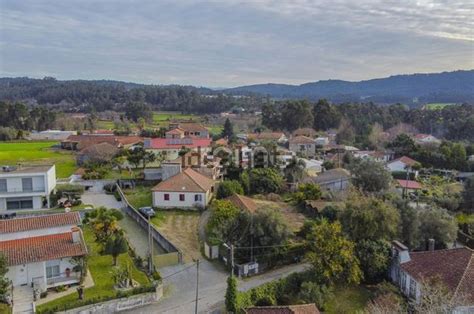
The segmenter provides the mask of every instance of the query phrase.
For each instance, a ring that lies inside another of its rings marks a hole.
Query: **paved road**
[[[194,313],[195,306],[196,270],[195,263],[182,265],[160,270],[164,278],[165,290],[165,297],[159,303],[136,309],[124,313],[156,313],[181,314]],[[227,285],[226,281],[229,274],[220,265],[204,260],[200,264],[200,269],[199,276],[200,280],[198,309],[199,313],[220,313],[224,306],[224,298]],[[307,268],[307,264],[297,264],[288,266],[245,280],[239,281],[239,290],[245,291],[270,281],[285,277],[294,272],[300,272]],[[176,274],[167,278],[166,277],[175,273]]]

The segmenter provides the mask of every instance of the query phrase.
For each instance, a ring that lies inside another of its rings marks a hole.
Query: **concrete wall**
[[[209,199],[208,194],[204,193],[188,192],[159,192],[155,191],[152,193],[153,201],[153,206],[163,208],[187,208],[204,207],[208,205]],[[200,195],[202,201],[195,201],[195,195]],[[181,202],[179,198],[180,194],[182,194],[185,196],[185,200]],[[169,199],[167,202],[164,198],[164,194],[169,194]]]
[[[163,287],[160,283],[156,288],[156,292],[152,292],[135,295],[127,298],[122,298],[109,301],[86,306],[73,309],[65,311],[59,313],[68,314],[87,314],[91,313],[98,314],[104,314],[115,313],[123,311],[126,311],[138,308],[142,306],[154,303],[160,300],[163,296]]]

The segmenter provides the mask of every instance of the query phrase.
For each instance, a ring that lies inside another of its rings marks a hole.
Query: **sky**
[[[470,0],[319,0],[261,0],[255,1],[145,0],[135,1],[117,0],[0,0],[0,77],[26,76],[38,78],[52,76],[61,79],[109,79],[152,84],[177,84],[216,87],[228,87],[271,82],[295,84],[328,79],[339,79],[355,81],[399,74],[422,73],[474,69],[474,1]]]

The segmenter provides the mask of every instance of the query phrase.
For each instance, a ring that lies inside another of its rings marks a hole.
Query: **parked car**
[[[155,216],[155,212],[152,207],[141,207],[140,209],[139,207],[139,212],[142,214],[146,217],[153,217]]]

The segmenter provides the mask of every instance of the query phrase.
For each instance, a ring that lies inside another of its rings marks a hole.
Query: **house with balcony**
[[[50,194],[55,189],[56,183],[56,174],[54,165],[43,165],[41,166],[21,166],[17,167],[7,166],[3,166],[0,170],[0,214],[10,213],[22,210],[35,210],[46,209],[50,207]]]
[[[81,278],[81,267],[83,258],[87,253],[86,245],[79,225],[81,221],[80,214],[76,212],[0,220],[0,250],[6,257],[8,269],[6,276],[12,283],[14,287],[25,285],[37,289],[41,292],[59,285],[66,285],[79,283]]]

